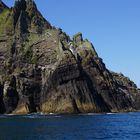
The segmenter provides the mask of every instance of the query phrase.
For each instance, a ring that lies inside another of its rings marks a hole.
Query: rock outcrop
[[[82,37],[82,33],[77,33],[72,39],[60,29],[51,26],[51,24],[45,19],[42,16],[33,0],[17,0],[13,8],[9,8],[0,0],[0,113],[26,114],[34,112],[53,113],[82,113],[93,112],[100,113],[109,112],[138,111],[140,108],[140,91],[134,83],[128,78],[123,75],[112,72],[108,70],[102,60],[98,55],[92,43]]]

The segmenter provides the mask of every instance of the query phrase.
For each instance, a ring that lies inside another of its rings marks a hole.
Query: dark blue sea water
[[[72,115],[36,115],[34,114],[26,116],[0,116],[0,140],[140,140],[140,113],[128,113],[120,114],[94,114]]]

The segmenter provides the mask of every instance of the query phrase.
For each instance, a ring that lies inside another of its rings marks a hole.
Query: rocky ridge
[[[140,91],[134,83],[128,78],[123,75],[112,72],[108,70],[102,60],[98,55],[92,43],[82,37],[82,33],[78,33],[71,38],[64,32],[60,29],[54,27],[42,16],[33,0],[16,0],[13,8],[9,8],[0,0],[0,113],[2,114],[6,113],[21,114],[25,114],[34,112],[53,113],[83,113],[94,112],[98,113],[113,112],[136,111],[140,110],[139,96],[140,98]]]

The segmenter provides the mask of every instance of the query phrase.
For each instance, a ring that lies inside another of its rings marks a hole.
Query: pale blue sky
[[[107,67],[111,70],[117,72],[121,72],[132,79],[140,88],[140,79],[139,75],[140,69],[140,14],[140,0],[35,0],[37,4],[38,8],[46,19],[49,20],[52,25],[62,28],[65,32],[71,36],[77,32],[82,32],[84,38],[88,38],[94,45],[100,57],[102,57]],[[15,0],[3,0],[8,6],[12,6]]]

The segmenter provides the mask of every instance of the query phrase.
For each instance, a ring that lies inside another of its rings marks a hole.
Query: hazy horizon
[[[83,32],[83,37],[89,39],[94,45],[96,50],[99,55],[103,60],[109,70],[116,72],[120,72],[127,76],[132,80],[140,87],[139,73],[140,69],[139,57],[140,47],[140,38],[139,40],[140,32],[140,7],[139,9],[140,1],[138,0],[122,0],[124,1],[119,0],[115,1],[109,0],[104,1],[102,0],[75,0],[67,1],[63,0],[59,1],[53,0],[49,0],[45,1],[35,0],[38,8],[44,17],[54,26],[62,28],[64,32],[65,32],[71,36],[78,32]],[[3,0],[3,2],[9,6],[9,7],[13,6],[14,0]]]

